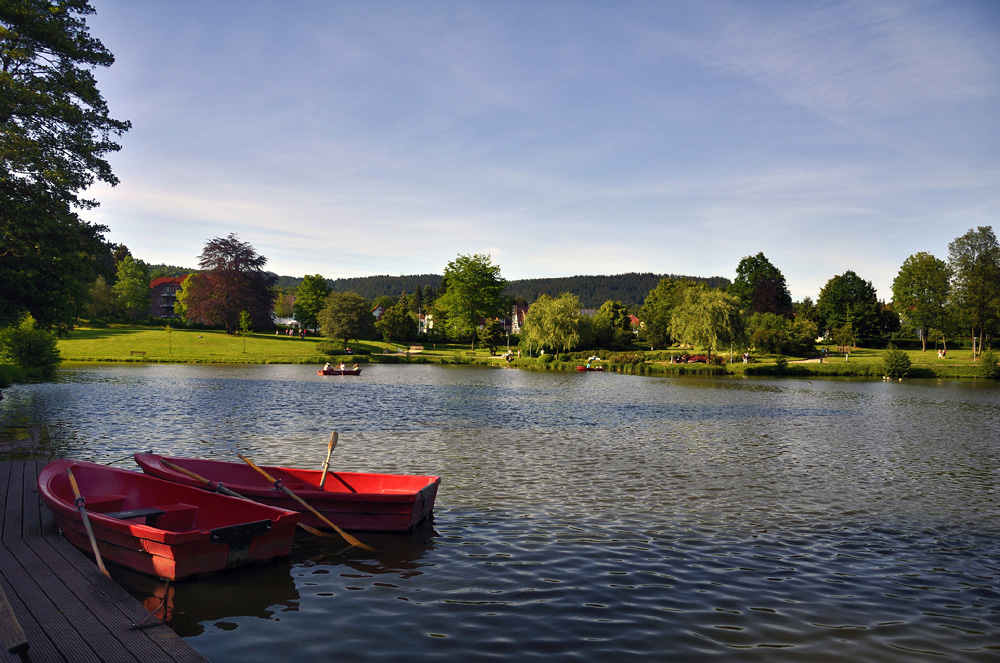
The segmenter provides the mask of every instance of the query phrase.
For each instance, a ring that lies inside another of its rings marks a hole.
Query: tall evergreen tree
[[[761,251],[754,256],[743,257],[737,268],[737,276],[729,288],[729,292],[737,297],[744,309],[751,313],[771,313],[791,318],[793,313],[792,300],[783,275],[765,256]]]
[[[96,258],[107,251],[102,237],[107,228],[82,222],[75,210],[96,206],[96,202],[79,198],[79,194],[99,180],[114,186],[118,181],[105,157],[121,148],[114,140],[130,128],[129,122],[111,119],[106,103],[96,85],[93,68],[110,66],[115,59],[100,41],[90,36],[85,17],[95,12],[87,0],[4,0],[0,5],[0,200],[0,325],[13,323],[28,311],[42,328],[68,329],[86,298],[87,287],[96,278]]]

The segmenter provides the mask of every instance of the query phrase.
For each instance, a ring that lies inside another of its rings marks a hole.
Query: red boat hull
[[[267,472],[343,530],[363,531],[406,532],[431,515],[440,481],[438,476],[402,475],[329,471],[323,490],[318,489],[323,471],[275,467],[263,467]],[[311,513],[302,509],[301,505],[244,463],[161,456],[154,454],[136,454],[135,459],[144,472],[188,486],[202,486],[199,482],[162,464],[163,459],[211,481],[218,482],[243,496],[275,507],[300,511],[303,523],[314,527],[330,529],[328,525]]]
[[[577,365],[576,369],[577,371],[584,372],[603,372],[603,367],[590,367]]]
[[[360,375],[362,369],[358,368],[359,369],[317,369],[317,375]]]
[[[288,555],[299,514],[168,482],[137,472],[75,460],[57,460],[47,465],[39,475],[39,491],[65,538],[84,552],[91,553],[92,549],[66,471],[71,468],[79,487],[102,558],[151,576],[173,580],[248,564],[261,562]],[[135,518],[135,511],[153,512],[146,516]]]

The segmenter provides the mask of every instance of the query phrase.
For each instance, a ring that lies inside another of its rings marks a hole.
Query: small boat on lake
[[[327,369],[317,369],[317,375],[351,375],[356,376],[361,374],[361,368],[355,368],[349,369],[331,368]]]
[[[584,366],[578,365],[576,368],[577,371],[582,372],[603,372],[604,368],[599,366],[599,367]]]
[[[344,530],[398,532],[407,532],[431,515],[441,478],[433,476],[328,471],[326,481],[322,481],[324,471],[261,466],[274,478],[308,503],[333,523]],[[247,464],[138,453],[134,458],[145,473],[189,486],[203,487],[199,481],[164,464],[164,460],[210,481],[219,483],[247,498],[284,509],[302,510],[301,505]],[[301,522],[312,527],[329,529],[328,525],[308,511],[302,511]]]
[[[39,493],[66,539],[86,553],[94,552],[86,529],[88,520],[101,557],[147,575],[172,580],[287,556],[300,514],[159,479],[147,474],[77,460],[57,460],[48,464],[39,475]],[[77,503],[68,469],[72,470],[86,513],[86,521]]]

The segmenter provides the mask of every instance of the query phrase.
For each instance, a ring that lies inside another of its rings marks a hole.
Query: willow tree
[[[670,334],[682,343],[705,348],[711,361],[712,351],[722,348],[731,349],[738,345],[745,345],[747,341],[746,323],[738,298],[716,289],[710,289],[700,285],[687,289],[683,302],[674,309],[670,325]]]
[[[639,314],[643,322],[647,339],[652,347],[663,348],[670,346],[673,341],[670,331],[670,325],[673,311],[683,301],[686,290],[694,285],[694,281],[670,278],[663,278],[658,284],[647,296]]]
[[[540,296],[530,307],[525,316],[522,331],[522,340],[529,348],[550,349],[556,351],[570,351],[580,342],[579,328],[580,306],[578,298],[570,293],[564,293],[557,298],[546,295]]]

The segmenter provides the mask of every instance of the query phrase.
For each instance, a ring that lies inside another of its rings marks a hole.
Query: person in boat
[[[324,365],[323,370],[325,371],[329,371],[331,368],[331,366],[329,362],[328,362]]]
[[[342,370],[346,369],[345,368],[345,365],[342,361],[339,365],[339,369]]]
[[[358,370],[359,366],[357,363],[355,363],[352,368],[352,370]]]

